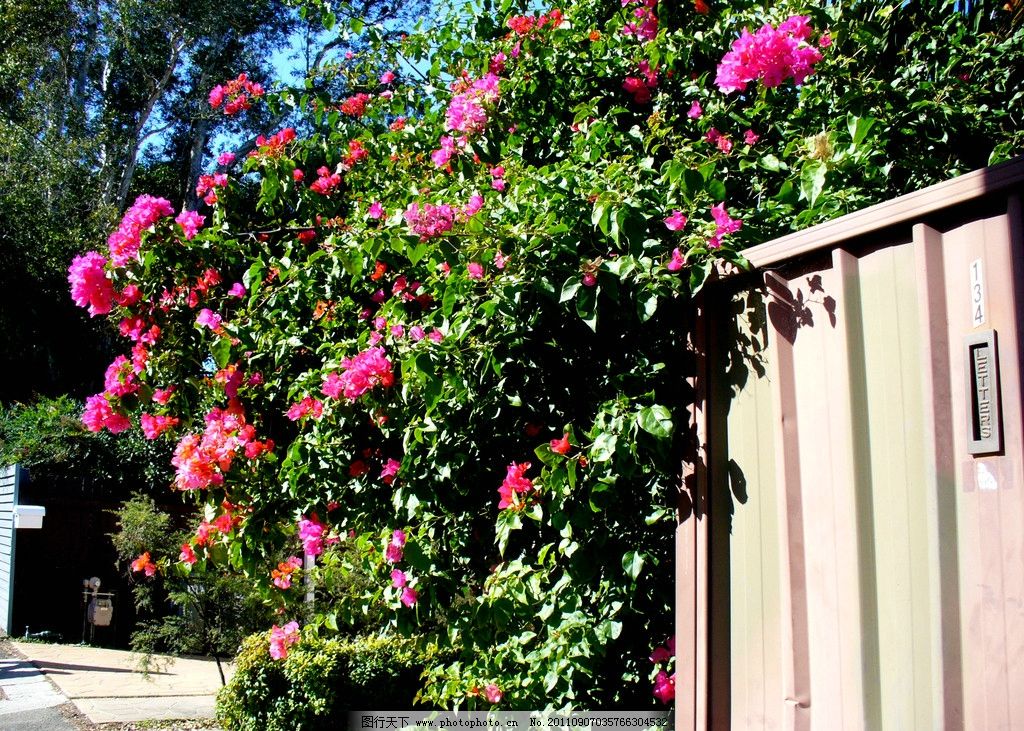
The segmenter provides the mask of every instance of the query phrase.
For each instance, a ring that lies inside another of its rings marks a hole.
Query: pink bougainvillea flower
[[[350,400],[354,400],[376,387],[390,387],[395,382],[391,363],[382,347],[373,347],[349,359],[342,360],[341,365],[344,370],[340,373],[332,372],[325,377],[321,390],[324,395],[333,398],[338,398],[343,395]]]
[[[88,430],[92,432],[99,432],[105,427],[112,433],[118,433],[131,428],[131,423],[127,416],[114,410],[106,393],[100,393],[87,398],[81,420]]]
[[[389,458],[383,468],[380,474],[381,479],[387,484],[393,484],[402,464],[393,458]],[[404,544],[404,533],[403,535],[403,546]]]
[[[770,88],[779,86],[788,78],[792,78],[795,84],[801,85],[812,72],[815,64],[822,59],[822,54],[807,42],[812,32],[808,16],[792,16],[775,28],[770,24],[766,24],[753,35],[745,28],[718,65],[715,82],[719,89],[726,94],[744,90],[749,82],[759,80],[765,86]]]
[[[126,212],[117,230],[112,233],[107,240],[113,266],[121,267],[138,258],[142,233],[150,229],[162,218],[174,215],[174,209],[170,202],[165,199],[141,194]]]
[[[181,225],[185,240],[192,240],[205,222],[205,217],[194,211],[183,211],[175,218],[175,222]]]
[[[300,641],[298,622],[292,621],[281,627],[273,625],[270,632],[269,651],[271,657],[277,660],[285,659],[288,654],[288,648]]]
[[[176,426],[179,422],[178,418],[166,415],[152,415],[144,413],[140,416],[141,427],[145,438],[149,440],[154,440],[166,431]]]
[[[757,143],[760,137],[752,129],[748,129],[744,135],[744,143],[752,146]]]
[[[502,700],[503,696],[502,690],[495,683],[489,683],[484,688],[484,696],[489,703],[496,704]]]
[[[670,660],[672,657],[667,648],[658,646],[655,650],[653,650],[649,658],[652,663],[657,664]]]
[[[390,542],[385,549],[385,560],[389,563],[397,563],[401,561],[403,557],[403,550],[401,546],[397,546]]]
[[[671,259],[666,266],[668,270],[673,272],[681,270],[687,263],[686,257],[684,256],[679,248],[674,248]]]
[[[656,677],[653,690],[653,694],[657,699],[663,703],[668,704],[674,699],[675,691],[675,672],[670,676],[664,671],[660,671]]]
[[[216,332],[221,328],[222,322],[221,316],[207,308],[203,308],[196,317],[196,326],[205,327]]]
[[[390,84],[396,79],[396,75],[392,70],[385,71],[380,77],[379,80],[380,84],[386,85]]]
[[[407,607],[412,607],[418,602],[418,594],[417,590],[406,585],[402,590],[400,600],[403,605]]]
[[[716,205],[711,208],[712,216],[716,224],[716,229],[714,235],[709,239],[708,248],[717,248],[721,246],[721,238],[726,235],[734,233],[740,229],[742,224],[742,220],[730,218],[725,209],[724,202]]]
[[[499,249],[495,254],[494,259],[494,263],[495,267],[499,270],[503,270],[507,264],[509,257],[505,256]]]
[[[405,531],[401,529],[395,529],[392,534],[391,544],[400,547],[400,548],[406,546],[407,538]]]
[[[483,266],[477,262],[471,262],[467,264],[467,271],[469,279],[475,280],[479,280],[483,279],[484,273]]]
[[[179,555],[179,561],[190,565],[197,562],[197,558],[194,552],[192,545],[188,543],[181,544],[181,551]]]
[[[113,285],[105,269],[108,260],[98,252],[89,252],[83,255],[75,257],[67,272],[71,295],[76,305],[83,307],[88,306],[90,316],[106,314],[112,310],[115,298]]]
[[[228,295],[234,297],[239,298],[243,298],[247,295],[247,291],[244,285],[240,282],[235,282],[228,291]]]
[[[315,556],[321,554],[324,548],[324,539],[325,527],[314,514],[310,518],[302,517],[298,523],[298,533],[300,541],[303,543],[303,549],[305,554]]]
[[[297,421],[308,416],[315,420],[319,420],[322,416],[323,410],[323,405],[321,401],[310,396],[306,396],[300,401],[292,405],[286,413],[286,417],[292,421]]]
[[[686,216],[679,210],[673,210],[669,216],[664,219],[664,223],[667,228],[672,231],[677,231],[683,228],[686,224],[688,220]]]
[[[392,585],[396,588],[402,588],[406,586],[407,582],[407,575],[401,570],[396,568],[391,571],[391,575]]]
[[[374,201],[370,206],[367,212],[367,217],[374,220],[382,218],[384,214],[384,210],[380,201]]]
[[[582,274],[582,285],[589,287],[593,287],[597,285],[598,278],[596,273],[592,271],[588,271]]]
[[[534,486],[532,480],[525,478],[525,472],[530,468],[531,463],[513,463],[509,465],[505,479],[498,490],[500,498],[498,508],[503,509],[514,506],[517,502],[514,496],[523,494],[533,490]]]
[[[409,329],[409,338],[414,342],[418,342],[424,339],[425,335],[425,332],[421,326],[416,325]]]
[[[699,101],[694,101],[691,106],[688,112],[687,111],[687,116],[692,119],[696,119],[702,117],[703,111]]]
[[[235,161],[236,157],[233,152],[223,152],[218,156],[217,160],[218,166],[229,166]]]
[[[561,439],[555,439],[551,440],[549,445],[552,452],[562,455],[564,455],[568,453],[571,447],[568,434],[564,434]]]

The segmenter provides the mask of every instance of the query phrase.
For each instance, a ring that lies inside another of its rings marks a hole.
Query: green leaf
[[[847,121],[849,131],[852,141],[855,146],[859,146],[867,136],[871,129],[877,121],[874,117],[860,117],[850,114]]]
[[[590,451],[592,462],[604,462],[610,460],[614,455],[617,444],[617,435],[610,432],[603,432],[595,439]]]
[[[226,367],[230,361],[231,349],[231,342],[229,338],[221,337],[211,344],[211,353],[217,366],[222,369]]]
[[[670,436],[674,427],[672,420],[670,411],[665,407],[661,405],[655,405],[641,409],[637,416],[637,423],[643,430],[659,438],[666,438]]]
[[[642,570],[645,562],[645,555],[636,551],[629,551],[623,555],[622,562],[623,569],[630,578],[635,581],[638,577]]]
[[[801,197],[808,201],[809,205],[813,208],[824,188],[827,171],[826,164],[818,160],[808,160],[803,166],[801,170],[800,181],[800,187]]]
[[[567,279],[562,288],[560,293],[559,302],[562,303],[566,302],[574,298],[581,285],[581,281],[579,277],[574,275]]]

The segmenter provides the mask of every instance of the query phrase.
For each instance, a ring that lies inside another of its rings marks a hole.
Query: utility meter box
[[[42,529],[43,519],[47,511],[44,506],[27,505],[16,505],[14,509],[15,514],[15,518],[14,522],[17,529]]]
[[[113,603],[111,599],[107,598],[95,598],[90,601],[88,608],[88,620],[92,625],[105,627],[111,625],[113,610]]]

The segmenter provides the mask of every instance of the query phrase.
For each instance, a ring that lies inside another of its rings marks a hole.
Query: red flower
[[[568,453],[570,449],[570,444],[568,434],[566,434],[560,439],[554,439],[550,441],[550,449],[557,454],[564,455]]]

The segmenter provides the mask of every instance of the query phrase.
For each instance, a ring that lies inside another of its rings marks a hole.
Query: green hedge
[[[243,643],[237,658],[237,672],[217,697],[217,720],[226,729],[233,731],[288,731],[345,728],[349,710],[407,710],[413,707],[413,699],[420,687],[419,677],[424,667],[407,639],[395,638],[367,638],[321,640],[304,637],[301,643],[291,647],[285,660],[273,660],[269,654],[266,632],[250,636]]]

